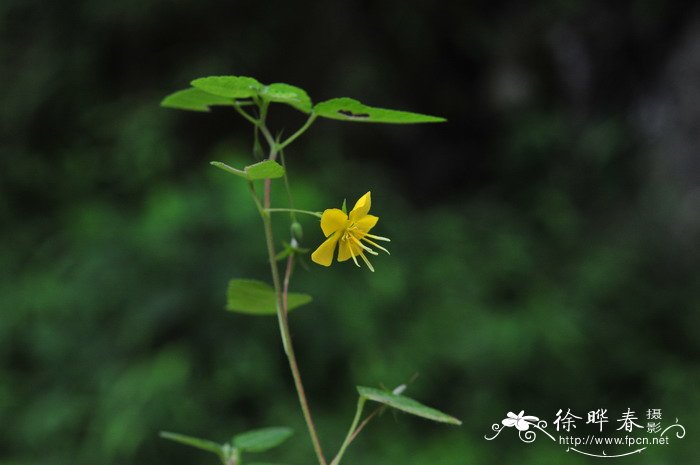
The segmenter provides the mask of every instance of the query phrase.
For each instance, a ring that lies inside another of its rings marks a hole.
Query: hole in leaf
[[[346,110],[338,110],[338,113],[343,115],[347,117],[356,118],[367,118],[371,116],[367,113],[353,113],[352,111]]]

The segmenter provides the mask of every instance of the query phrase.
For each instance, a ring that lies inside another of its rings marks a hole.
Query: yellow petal
[[[333,233],[345,227],[346,222],[348,218],[346,214],[341,211],[342,210],[335,208],[337,209],[326,209],[323,213],[321,219],[321,228],[323,232],[326,237],[330,236]]]
[[[368,192],[360,198],[356,203],[352,211],[350,212],[349,217],[352,221],[356,221],[363,217],[367,214],[370,209],[371,205],[371,192]]]
[[[365,215],[365,216],[356,221],[356,225],[360,231],[364,233],[368,232],[375,226],[379,219],[377,216],[371,215]]]
[[[344,240],[339,243],[338,261],[341,262],[345,261],[354,256],[356,257],[360,254],[361,250],[357,245],[353,243],[349,240]]]
[[[340,233],[336,233],[327,239],[312,253],[311,257],[314,262],[320,265],[326,266],[330,266],[332,262],[335,250],[336,244],[340,236]]]

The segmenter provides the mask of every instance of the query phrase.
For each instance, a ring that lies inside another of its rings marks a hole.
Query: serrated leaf
[[[278,163],[272,160],[265,160],[258,163],[245,167],[245,171],[249,180],[274,179],[283,177],[285,173],[285,169]]]
[[[227,310],[242,313],[253,315],[275,315],[277,311],[277,301],[275,292],[272,286],[260,281],[244,279],[234,279],[229,282],[227,297]],[[288,293],[288,312],[312,301],[311,295],[300,293]]]
[[[257,95],[263,88],[262,84],[255,79],[250,77],[240,76],[211,76],[196,79],[191,82],[192,86],[210,94],[223,97],[238,99],[251,97]]]
[[[210,106],[233,106],[233,99],[210,94],[199,89],[195,88],[190,88],[181,90],[167,96],[161,102],[162,107],[185,110],[205,112],[210,111]]]
[[[163,431],[160,433],[160,437],[192,447],[214,453],[220,457],[224,457],[224,451],[223,446],[212,441],[207,440],[184,435],[182,434]]]
[[[445,122],[445,118],[422,114],[403,111],[379,108],[365,105],[358,101],[350,98],[336,98],[316,104],[313,110],[316,115],[326,118],[347,121],[362,122],[403,124]]]
[[[250,452],[262,452],[278,446],[287,440],[293,433],[292,429],[285,427],[269,427],[250,431],[237,435],[233,439],[233,445],[243,451]]]
[[[463,424],[460,420],[430,407],[426,406],[415,400],[405,396],[392,393],[369,387],[357,386],[359,394],[369,400],[381,403],[404,412],[434,421],[456,425]]]
[[[307,114],[311,112],[312,106],[311,100],[306,92],[301,88],[284,83],[274,83],[264,87],[260,94],[261,97],[271,102],[284,103],[289,105]]]

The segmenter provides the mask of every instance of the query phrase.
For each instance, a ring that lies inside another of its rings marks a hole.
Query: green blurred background
[[[233,277],[268,279],[260,221],[240,181],[206,164],[211,160],[248,164],[252,131],[230,108],[199,114],[160,109],[159,100],[196,77],[215,74],[249,74],[264,82],[284,81],[306,88],[315,101],[349,95],[369,104],[446,116],[444,125],[382,126],[320,121],[286,154],[297,206],[319,211],[372,190],[378,233],[392,238],[391,255],[375,259],[376,274],[346,264],[297,270],[292,288],[314,294],[315,302],[293,314],[291,323],[302,371],[328,453],[340,444],[355,407],[354,384],[395,386],[421,373],[406,393],[464,419],[462,428],[441,426],[403,415],[384,415],[352,446],[345,460],[350,464],[582,464],[598,460],[572,454],[543,438],[528,446],[508,430],[492,443],[483,439],[509,410],[537,415],[551,422],[560,407],[584,415],[589,410],[608,407],[612,423],[624,409],[663,408],[665,425],[677,418],[689,429],[686,438],[618,462],[628,464],[697,464],[697,434],[691,425],[700,412],[700,291],[698,240],[700,236],[700,12],[694,2],[646,0],[601,3],[570,0],[434,2],[419,0],[369,2],[79,1],[0,0],[0,464],[216,464],[215,458],[156,438],[161,428],[225,442],[234,433],[261,426],[292,425],[296,439],[265,459],[307,465],[313,458],[281,348],[276,321],[224,312],[226,282]],[[290,132],[304,120],[289,108],[273,108],[274,124]],[[306,246],[314,247],[322,240],[318,225],[305,219]]]

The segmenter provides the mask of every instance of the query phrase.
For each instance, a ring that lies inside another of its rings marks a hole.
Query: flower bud
[[[264,156],[264,151],[259,139],[258,130],[257,126],[256,125],[255,130],[253,148],[253,153],[256,160],[263,160],[265,155]]]
[[[301,241],[303,237],[303,230],[301,224],[295,221],[291,225],[290,229],[292,238]]]

